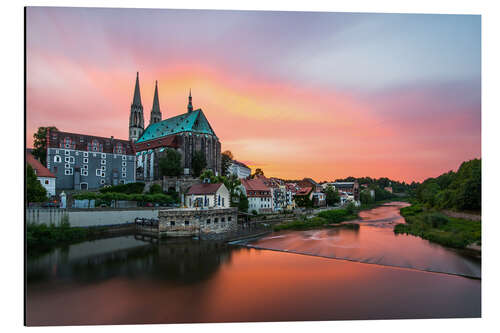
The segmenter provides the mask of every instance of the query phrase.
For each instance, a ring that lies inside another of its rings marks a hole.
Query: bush
[[[154,185],[151,185],[149,192],[150,194],[154,194],[163,193],[163,191],[161,185],[157,184],[152,184]]]
[[[348,219],[353,219],[357,217],[353,214],[353,211],[350,211],[346,209],[335,209],[337,210],[333,210],[323,211],[318,214],[318,217],[325,219],[327,222],[332,223],[338,223],[344,221]]]
[[[139,194],[143,193],[145,185],[145,183],[137,182],[135,183],[121,184],[100,189],[99,192],[103,193],[107,193],[111,192],[116,193],[135,194]]]

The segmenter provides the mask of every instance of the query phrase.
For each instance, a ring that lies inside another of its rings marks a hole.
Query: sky
[[[138,71],[145,121],[148,125],[153,100],[154,82],[158,80],[160,107],[164,119],[187,112],[188,92],[192,90],[194,108],[202,109],[222,144],[222,150],[230,150],[236,159],[264,171],[265,175],[293,179],[308,177],[321,181],[354,176],[388,177],[400,181],[420,181],[458,168],[461,162],[481,157],[481,17],[477,15],[383,14],[300,12],[80,8],[28,7],[26,17],[26,137],[28,146],[32,146],[33,134],[39,126],[54,126],[63,131],[128,139],[128,123],[136,75]]]

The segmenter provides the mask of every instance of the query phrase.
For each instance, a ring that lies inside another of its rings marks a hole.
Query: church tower
[[[135,87],[133,101],[131,105],[130,117],[129,122],[129,141],[135,142],[142,134],[144,130],[143,105],[142,107],[139,84],[139,72],[137,72]]]
[[[188,113],[193,111],[192,98],[191,94],[191,90],[190,88],[189,96],[189,100],[187,108],[188,109]]]
[[[155,83],[155,90],[154,95],[153,104],[150,117],[150,125],[161,121],[162,119],[162,115],[160,110],[158,94],[158,89],[157,80]]]

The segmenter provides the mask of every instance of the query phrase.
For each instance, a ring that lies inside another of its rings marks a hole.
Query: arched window
[[[100,152],[102,152],[102,146],[97,139],[93,139],[92,141],[88,143],[87,147],[89,151]]]
[[[54,162],[56,163],[60,163],[61,161],[61,156],[57,155],[55,155],[54,158]]]
[[[114,149],[114,153],[118,154],[122,154],[123,152],[123,146],[121,142],[119,142],[115,145]]]
[[[64,148],[73,148],[73,146],[72,141],[70,137],[65,137],[64,142]]]

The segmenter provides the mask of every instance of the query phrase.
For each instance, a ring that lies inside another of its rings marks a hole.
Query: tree
[[[33,134],[33,140],[34,138],[33,144],[34,148],[32,152],[32,156],[33,154],[44,166],[48,165],[46,163],[47,147],[47,137],[46,139],[47,131],[48,129],[53,130],[57,130],[57,128],[53,126],[48,126],[50,127],[39,127],[36,133]]]
[[[238,205],[238,210],[242,212],[248,212],[249,202],[247,197],[242,193],[240,193]]]
[[[163,192],[161,185],[157,184],[152,184],[149,191],[150,194],[162,194]]]
[[[159,159],[159,164],[160,174],[163,176],[169,176],[173,177],[180,176],[182,172],[181,159],[181,154],[173,149],[167,149],[166,156]]]
[[[239,185],[241,185],[241,182],[237,176],[233,174],[232,174],[227,177],[222,177],[222,180],[224,184],[228,190],[230,194],[231,203],[232,201],[233,203],[233,198],[237,195],[236,191]]]
[[[340,202],[340,195],[339,197],[338,191],[335,190],[333,186],[329,185],[328,185],[325,190],[326,198],[326,204],[330,206]]]
[[[228,151],[224,151],[221,156],[221,171],[224,176],[228,175],[229,169],[230,166],[234,157],[230,150],[226,150]]]
[[[251,178],[255,178],[257,176],[264,176],[264,173],[262,169],[258,168],[257,168],[254,173],[255,174],[251,175]]]
[[[193,175],[194,177],[198,177],[200,176],[202,171],[206,168],[207,164],[206,160],[205,155],[204,153],[200,151],[196,151],[193,156],[192,159],[192,169]]]
[[[26,183],[27,199],[28,203],[31,202],[43,202],[47,200],[47,194],[46,190],[39,181],[32,167],[28,164],[26,168]]]

